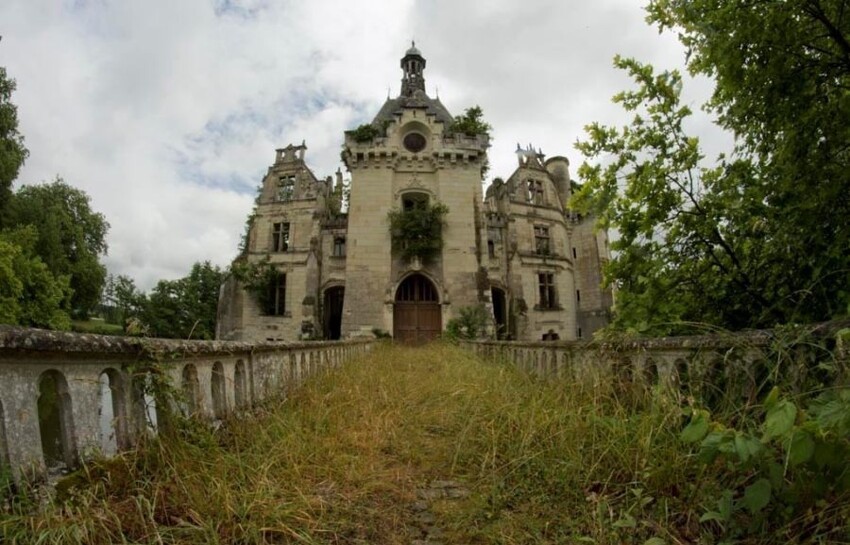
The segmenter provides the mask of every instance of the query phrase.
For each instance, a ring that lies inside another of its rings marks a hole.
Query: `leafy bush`
[[[272,265],[267,257],[264,261],[256,262],[248,262],[244,261],[235,263],[231,266],[231,273],[253,297],[260,308],[264,313],[271,306],[272,300],[272,294],[270,287],[276,279],[279,273],[273,264]]]
[[[466,109],[463,115],[456,117],[448,130],[452,133],[461,133],[471,137],[480,135],[489,136],[492,129],[491,125],[483,121],[483,111],[480,106],[475,106]]]
[[[479,305],[464,307],[460,308],[458,317],[450,319],[447,324],[444,336],[450,340],[461,339],[474,339],[482,337],[485,333],[490,320],[489,314],[484,306],[479,304]]]
[[[370,124],[362,124],[352,131],[351,130],[351,135],[354,140],[359,143],[366,143],[381,135],[381,131],[376,127]]]

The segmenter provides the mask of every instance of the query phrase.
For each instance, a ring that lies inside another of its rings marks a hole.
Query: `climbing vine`
[[[273,264],[271,264],[267,255],[265,260],[257,262],[252,262],[242,261],[233,263],[230,270],[234,278],[241,283],[245,290],[249,292],[255,300],[259,307],[264,311],[270,307],[272,302],[272,294],[270,287],[278,277],[279,273]]]
[[[422,202],[407,210],[393,209],[388,214],[393,246],[393,250],[401,253],[402,259],[409,260],[415,258],[427,261],[435,257],[441,251],[443,244],[442,231],[445,221],[445,217],[449,210],[447,206],[441,203],[431,204]]]

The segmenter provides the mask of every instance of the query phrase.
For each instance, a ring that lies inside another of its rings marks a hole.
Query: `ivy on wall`
[[[442,231],[445,221],[445,217],[449,210],[445,204],[439,203],[433,204],[422,202],[407,210],[393,209],[388,214],[394,252],[400,252],[403,259],[408,260],[415,258],[427,261],[435,257],[441,251],[443,244]]]
[[[271,264],[267,256],[266,260],[258,262],[245,262],[245,261],[234,263],[231,267],[231,272],[236,279],[241,283],[244,288],[255,300],[264,313],[272,306],[273,296],[273,292],[270,288],[276,281],[279,273],[273,264]]]

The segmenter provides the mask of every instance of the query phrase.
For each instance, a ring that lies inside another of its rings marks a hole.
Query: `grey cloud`
[[[494,128],[491,176],[511,173],[516,142],[531,142],[550,155],[567,155],[576,166],[581,160],[571,146],[589,121],[621,123],[624,119],[609,98],[630,83],[610,66],[616,52],[668,67],[681,66],[683,52],[672,36],[661,35],[644,23],[642,11],[633,0],[578,2],[547,0],[464,2],[445,0],[366,1],[166,0],[79,3],[70,8],[52,0],[6,0],[0,6],[3,40],[0,44],[0,62],[17,81],[21,129],[32,154],[17,183],[36,183],[59,174],[92,195],[93,205],[111,221],[109,270],[134,277],[142,288],[150,288],[158,279],[184,276],[193,261],[208,259],[224,267],[232,259],[260,177],[273,158],[274,148],[307,139],[309,162],[318,176],[328,176],[338,168],[342,131],[372,117],[388,94],[399,93],[399,60],[413,37],[429,62],[426,73],[430,93],[438,87],[442,101],[455,113],[479,103]],[[693,124],[711,143],[722,142],[704,119]],[[696,82],[692,99],[696,105],[711,87],[705,82]]]

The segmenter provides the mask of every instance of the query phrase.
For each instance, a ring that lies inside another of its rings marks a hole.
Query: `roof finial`
[[[411,40],[412,47],[416,48],[415,47],[415,40]]]

